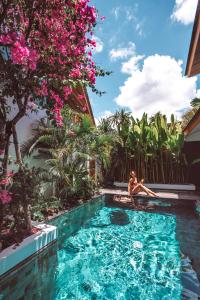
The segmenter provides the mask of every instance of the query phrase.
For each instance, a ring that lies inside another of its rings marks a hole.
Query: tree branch
[[[24,99],[24,103],[22,107],[23,108],[20,108],[19,112],[17,114],[13,119],[12,122],[13,125],[16,125],[19,120],[24,116],[25,116],[27,107],[27,105],[29,97],[27,96],[25,100]]]
[[[15,148],[16,158],[16,160],[19,165],[20,169],[23,169],[23,164],[22,160],[20,147],[18,139],[18,137],[17,133],[16,126],[14,123],[12,127],[13,135],[13,140]]]
[[[6,17],[8,8],[11,2],[11,0],[8,0],[5,4],[5,1],[2,2],[3,11],[2,12],[0,16],[0,24],[1,26],[1,22],[2,24],[5,17]]]

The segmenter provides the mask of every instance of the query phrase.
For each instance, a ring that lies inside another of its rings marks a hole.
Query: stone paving
[[[157,191],[158,199],[165,199],[184,200],[199,201],[200,203],[200,193],[191,191],[176,191],[178,192],[172,191]],[[107,189],[102,189],[101,188],[100,193],[104,194],[115,195],[119,195],[124,196],[123,198],[123,202],[126,196],[127,200],[127,201],[131,201],[129,196],[127,190],[116,188],[105,188]],[[138,193],[140,194],[134,195],[134,198],[139,198],[141,197],[150,198],[143,192]]]

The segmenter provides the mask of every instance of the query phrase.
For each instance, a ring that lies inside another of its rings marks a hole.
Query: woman
[[[135,171],[131,171],[130,174],[130,179],[128,185],[128,189],[129,195],[135,195],[142,191],[146,193],[149,197],[150,196],[158,197],[158,195],[143,185],[144,181],[144,179],[143,179],[138,183]]]

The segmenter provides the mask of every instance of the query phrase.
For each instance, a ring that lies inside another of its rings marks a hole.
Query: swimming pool
[[[153,299],[181,299],[181,295],[182,289],[180,277],[180,251],[179,244],[176,239],[176,222],[175,217],[169,216],[104,207],[98,214],[84,225],[76,234],[65,241],[58,253],[57,283],[56,286],[57,292],[55,300],[68,299],[138,299],[148,300]]]
[[[71,212],[71,216],[67,215],[59,218],[55,221],[60,224],[58,245],[54,250],[53,261],[49,265],[49,261],[53,257],[47,258],[43,253],[40,259],[41,268],[39,272],[35,270],[33,276],[37,278],[37,284],[29,286],[23,299],[82,300],[159,300],[198,299],[197,293],[200,293],[200,288],[193,267],[200,272],[199,241],[200,224],[198,214],[194,213],[194,208],[179,210],[171,206],[171,202],[160,203],[157,200],[157,209],[150,211],[124,209],[110,205],[96,205],[96,214],[87,214],[87,218],[83,220],[84,211],[76,210],[75,213]],[[75,232],[68,225],[72,222],[76,228]],[[191,265],[190,258],[195,266]],[[37,294],[35,289],[40,290]]]

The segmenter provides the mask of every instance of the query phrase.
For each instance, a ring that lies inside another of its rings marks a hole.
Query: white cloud
[[[175,5],[173,13],[171,16],[172,20],[179,22],[185,25],[187,25],[191,23],[193,23],[197,6],[198,0],[175,0]]]
[[[200,98],[200,89],[198,89],[196,95],[197,98]]]
[[[112,14],[114,15],[115,19],[119,21],[120,18],[120,28],[122,29],[123,26],[127,25],[127,23],[131,23],[129,24],[132,25],[135,31],[139,36],[143,36],[143,28],[142,30],[143,25],[141,21],[142,20],[137,17],[138,5],[137,3],[131,6],[118,6],[112,9]]]
[[[129,21],[136,20],[135,13],[132,9],[127,9],[126,12],[126,19]]]
[[[182,62],[175,59],[169,56],[163,56],[156,54],[145,58],[141,56],[134,56],[129,59],[129,61],[122,63],[122,72],[127,73],[128,77],[120,88],[120,93],[115,100],[118,105],[129,108],[133,113],[134,116],[141,117],[144,112],[146,112],[150,115],[152,115],[159,111],[169,116],[173,113],[178,117],[180,117],[181,113],[180,111],[189,106],[190,100],[196,96],[196,83],[197,77],[189,78],[184,77],[182,73]]]
[[[121,59],[125,59],[136,54],[135,53],[136,48],[134,43],[130,42],[129,41],[128,47],[113,49],[110,51],[110,56],[111,60]]]
[[[97,118],[95,118],[95,122],[98,127],[99,124],[101,119],[109,117],[113,115],[113,113],[111,111],[107,110],[105,111]]]
[[[119,7],[116,7],[112,9],[112,13],[115,17],[116,20],[118,20],[120,16],[124,18],[124,16],[127,21],[131,21],[136,19],[135,14],[135,9],[131,8],[133,7],[121,6],[117,6]]]
[[[106,118],[112,116],[113,114],[111,111],[107,110],[106,111],[105,110],[103,114],[102,114],[100,118]]]
[[[99,38],[99,37],[95,36],[92,38],[95,40],[96,44],[96,46],[93,51],[95,53],[99,53],[103,51],[104,45],[103,41]]]
[[[114,15],[116,19],[117,20],[119,16],[120,8],[121,7],[117,7],[113,9],[112,12]]]
[[[143,36],[144,32],[143,34],[142,24],[141,23],[137,23],[135,27],[135,29],[139,36]]]
[[[138,68],[138,63],[145,57],[141,55],[136,55],[132,57],[126,62],[122,63],[122,72],[125,73],[131,74],[132,72],[137,70]]]

